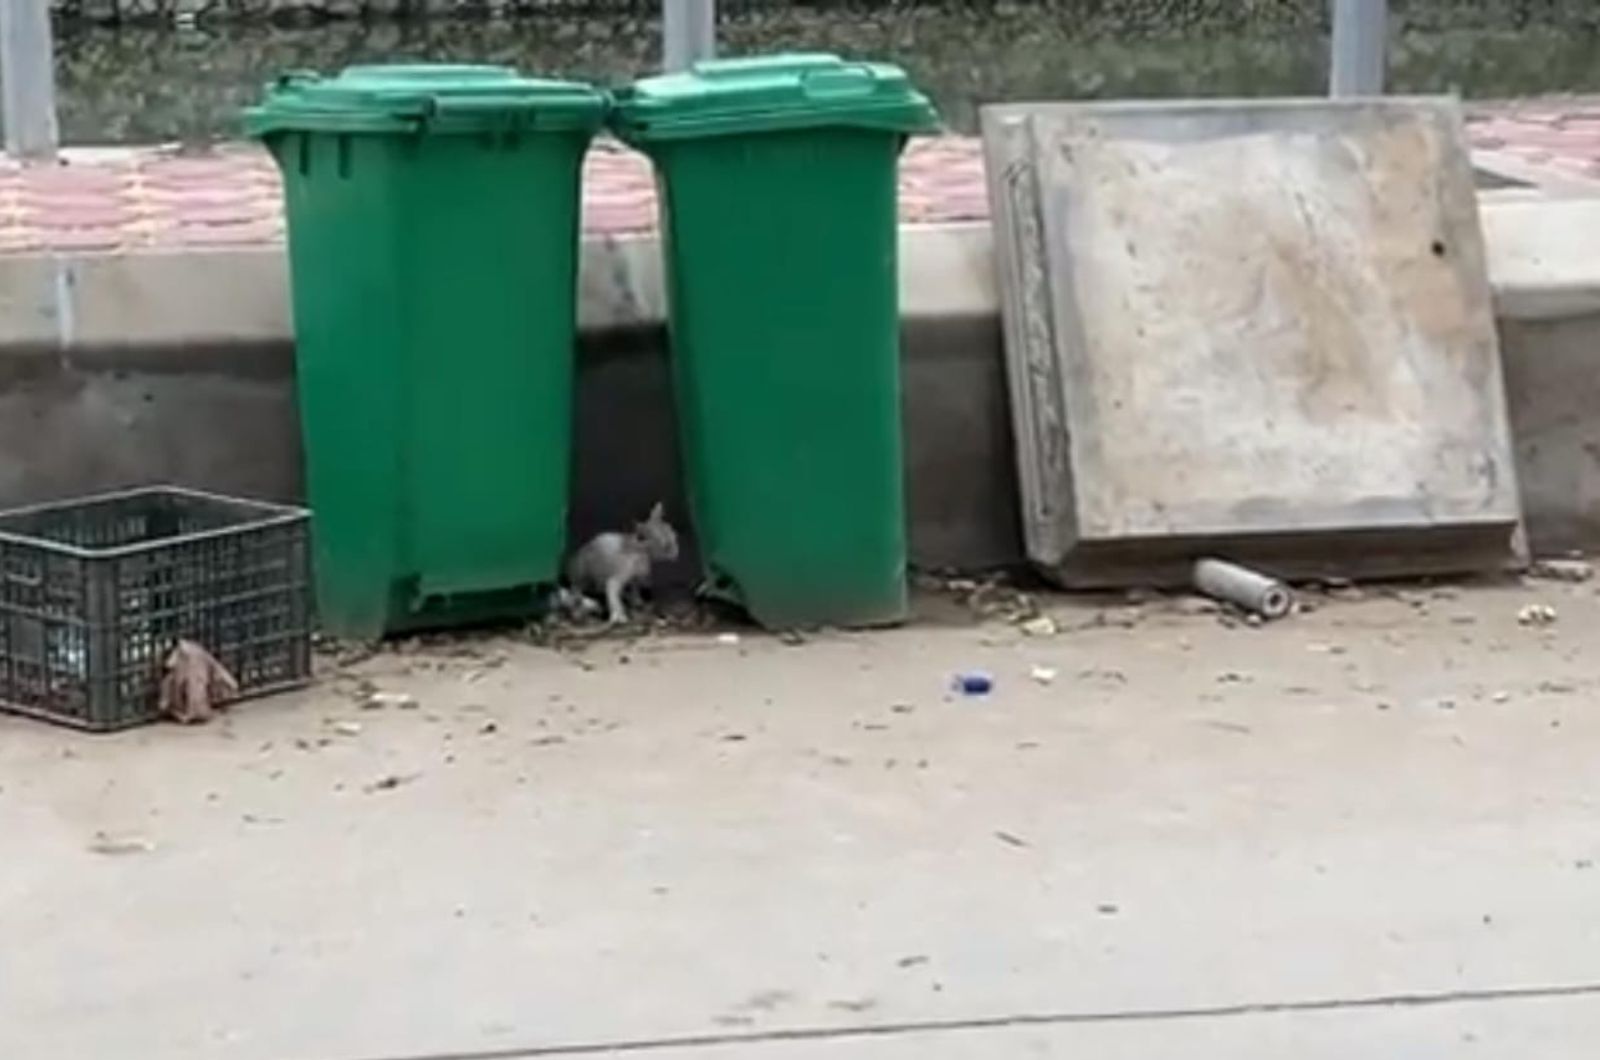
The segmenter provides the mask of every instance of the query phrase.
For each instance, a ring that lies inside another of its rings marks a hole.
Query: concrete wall
[[[1600,549],[1600,313],[1563,318],[1504,321],[1501,331],[1507,353],[1505,371],[1522,491],[1535,549],[1546,552]]]
[[[84,356],[0,358],[0,507],[161,480],[278,501],[302,498],[302,469],[291,344],[189,349],[182,358],[104,351]],[[968,317],[907,323],[905,374],[909,490],[914,552],[922,563],[939,566],[987,566],[1017,562],[1021,550],[997,318]],[[582,342],[576,410],[572,527],[575,538],[626,523],[663,497],[675,513],[684,511],[663,328],[658,326],[585,332]]]
[[[101,257],[76,260],[0,259],[0,506],[154,481],[169,481],[278,500],[300,496],[301,472],[284,265],[277,250],[163,257]],[[902,288],[908,485],[914,560],[924,566],[974,568],[1016,563],[1021,555],[1015,474],[987,225],[904,230]],[[1485,216],[1526,510],[1535,550],[1600,547],[1600,258],[1591,264],[1583,233],[1600,230],[1600,201],[1533,203],[1513,199],[1487,206]],[[623,523],[661,496],[682,512],[662,319],[663,297],[653,238],[589,242],[584,256],[573,516],[575,536]]]

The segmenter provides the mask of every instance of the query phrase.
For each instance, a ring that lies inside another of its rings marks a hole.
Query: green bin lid
[[[820,127],[856,127],[904,133],[932,132],[939,126],[936,112],[927,99],[912,87],[904,71],[892,65],[846,61],[832,54],[807,53],[699,62],[685,72],[644,79],[615,92],[613,123],[619,137],[638,142]]]
[[[603,121],[609,100],[604,92],[582,83],[528,78],[503,65],[354,65],[331,79],[305,72],[286,73],[268,87],[265,101],[245,113],[247,132],[258,137],[299,130],[360,133],[463,133],[517,129],[550,130],[594,130]]]

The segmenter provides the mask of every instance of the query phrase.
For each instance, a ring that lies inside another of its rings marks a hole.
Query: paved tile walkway
[[[155,149],[72,151],[65,166],[27,167],[0,161],[0,254],[55,251],[85,253],[138,250],[252,246],[279,242],[283,236],[278,175],[270,159],[258,148],[236,145],[202,157],[183,157]],[[1600,180],[1600,98],[1558,98],[1475,107],[1468,124],[1473,147],[1561,177]],[[948,137],[914,142],[907,152],[901,175],[901,217],[909,223],[983,219],[988,213],[979,143],[971,138]],[[648,165],[639,154],[603,142],[590,154],[586,169],[585,230],[615,234],[652,230],[655,225],[656,202]]]
[[[1561,176],[1600,181],[1600,97],[1563,98],[1554,97],[1504,103],[1478,108],[1469,117],[1469,134],[1474,150],[1495,152]]]

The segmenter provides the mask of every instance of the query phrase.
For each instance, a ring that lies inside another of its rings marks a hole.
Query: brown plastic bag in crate
[[[165,670],[160,689],[160,708],[163,714],[182,724],[202,723],[210,720],[221,706],[238,697],[240,689],[237,681],[224,665],[199,644],[188,640],[180,640],[165,661]]]

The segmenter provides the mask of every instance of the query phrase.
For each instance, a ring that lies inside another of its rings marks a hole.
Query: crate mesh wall
[[[174,490],[141,491],[0,515],[0,701],[12,709],[96,730],[121,728],[155,718],[164,659],[180,638],[206,646],[237,678],[244,694],[293,685],[309,678],[311,618],[307,518],[290,510]]]

